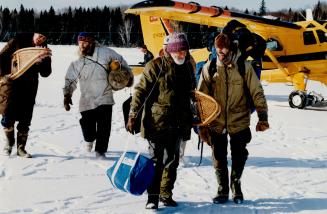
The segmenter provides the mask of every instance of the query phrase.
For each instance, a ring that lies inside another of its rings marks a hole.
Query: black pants
[[[155,200],[159,198],[159,194],[163,194],[168,197],[172,195],[172,191],[177,175],[177,170],[179,163],[179,152],[181,137],[174,131],[169,132],[163,137],[159,139],[149,141],[149,151],[151,158],[155,163],[155,174],[154,179],[152,183],[147,190],[149,199]],[[162,176],[164,169],[166,174],[164,177],[164,181],[162,183]]]
[[[83,137],[84,135],[84,140],[88,142],[92,142],[96,139],[95,151],[100,153],[101,154],[105,153],[107,151],[110,134],[111,130],[112,110],[112,105],[102,105],[92,110],[90,110],[81,112],[82,119],[81,117],[80,122],[80,124],[82,129]]]
[[[251,142],[251,132],[249,128],[243,130],[234,134],[229,134],[230,138],[230,145],[232,161],[232,168],[243,168],[248,156],[248,152],[246,148],[247,143]],[[213,159],[213,163],[216,170],[226,170],[228,163],[227,158],[228,150],[227,152],[228,141],[227,137],[228,133],[223,134],[219,134],[215,132],[212,132],[211,135],[213,155],[212,154]]]
[[[31,124],[32,117],[33,113],[33,107],[32,110],[27,112],[27,111],[18,119],[13,116],[9,114],[3,115],[1,122],[2,126],[6,128],[14,127],[15,122],[18,121],[17,128],[18,131],[22,133],[28,133],[29,129],[29,127]]]
[[[2,118],[1,123],[3,127],[8,128],[13,127],[17,121],[17,130],[21,133],[28,133],[30,125],[32,120],[36,94],[38,86],[38,80],[33,79],[27,79],[22,77],[14,81],[12,87],[12,93],[8,99],[8,104],[5,113]],[[37,77],[37,75],[39,74],[35,73]]]

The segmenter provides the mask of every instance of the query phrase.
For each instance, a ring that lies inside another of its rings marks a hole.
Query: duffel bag
[[[155,171],[154,166],[154,162],[150,159],[142,155],[138,152],[124,152],[118,160],[114,164],[114,165],[107,170],[107,174],[113,186],[118,189],[135,195],[142,195],[143,193],[153,181],[154,173]]]

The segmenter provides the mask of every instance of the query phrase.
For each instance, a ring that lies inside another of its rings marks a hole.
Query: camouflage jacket
[[[141,136],[147,139],[153,139],[165,135],[169,130],[173,130],[177,131],[179,136],[186,140],[190,139],[190,133],[192,125],[192,115],[190,105],[191,91],[195,89],[195,83],[194,68],[188,55],[183,65],[176,65],[170,55],[164,55],[166,56],[159,57],[147,63],[144,71],[139,83],[135,87],[134,95],[131,104],[130,117],[135,117],[145,103],[142,115]]]

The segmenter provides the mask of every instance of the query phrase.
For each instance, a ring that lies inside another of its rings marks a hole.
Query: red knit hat
[[[184,51],[188,51],[189,49],[189,44],[186,35],[183,33],[174,33],[168,36],[167,43],[166,50],[168,53],[175,52]]]

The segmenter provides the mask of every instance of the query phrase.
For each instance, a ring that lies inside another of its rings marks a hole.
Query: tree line
[[[111,8],[106,6],[102,8],[97,7],[93,8],[68,8],[56,12],[52,6],[47,10],[36,12],[32,9],[26,9],[22,4],[18,12],[16,9],[11,10],[0,7],[0,41],[6,42],[18,32],[37,32],[45,34],[48,38],[49,44],[62,44],[67,45],[76,44],[78,33],[82,31],[93,32],[100,43],[104,45],[120,47],[135,47],[143,44],[143,39],[139,17],[131,14],[122,13],[128,8],[120,7]],[[176,22],[172,22],[173,26],[180,31],[187,33],[190,44],[192,48],[196,48],[205,46],[207,41],[211,34],[219,29],[202,25],[198,25],[190,23]],[[290,9],[273,12],[268,13],[265,4],[265,0],[262,0],[258,11],[250,11],[247,9],[243,12],[232,7],[232,11],[242,12],[255,15],[270,15],[278,17],[282,20],[292,22],[305,20],[305,10],[298,11]],[[318,1],[313,11],[314,20],[327,20],[327,4]],[[228,10],[228,7],[223,8]]]
[[[75,8],[73,9],[70,7],[60,12],[56,12],[52,6],[47,10],[36,12],[32,9],[25,9],[22,4],[19,11],[0,7],[0,16],[1,20],[0,31],[0,41],[7,41],[19,32],[38,32],[46,35],[48,39],[48,44],[76,44],[78,35],[80,31],[93,32],[100,44],[115,46],[124,47],[136,46],[143,42],[140,21],[138,16],[122,13],[127,8],[122,8],[118,7],[114,8],[105,7],[101,8],[97,7],[93,8]]]

